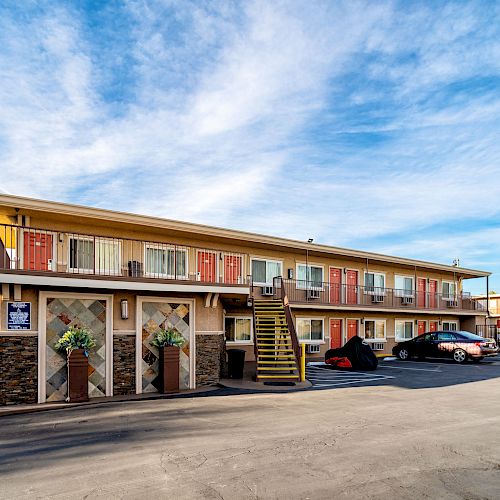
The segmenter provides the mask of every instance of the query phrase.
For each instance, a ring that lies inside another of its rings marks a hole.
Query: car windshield
[[[471,340],[479,341],[480,340],[484,340],[483,337],[477,335],[467,331],[459,331],[454,333],[458,334],[460,337],[465,338]]]

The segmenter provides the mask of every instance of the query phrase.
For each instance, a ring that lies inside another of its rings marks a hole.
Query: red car
[[[494,340],[481,337],[472,333],[465,331],[439,331],[435,332],[429,332],[407,341],[398,344],[392,349],[393,354],[401,360],[407,360],[413,357],[417,357],[422,360],[426,357],[441,358],[451,358],[458,363],[463,363],[469,359],[475,362],[481,361],[484,357],[495,356],[499,350]]]

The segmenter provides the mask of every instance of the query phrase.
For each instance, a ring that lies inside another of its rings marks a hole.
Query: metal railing
[[[358,306],[380,308],[406,309],[455,310],[473,310],[483,311],[482,307],[473,300],[469,294],[449,294],[426,292],[419,292],[415,290],[408,290],[344,284],[340,285],[326,282],[283,279],[282,283],[290,303],[302,303],[323,305]]]
[[[200,282],[235,285],[247,285],[251,282],[246,274],[248,267],[248,255],[217,249],[191,246],[172,243],[101,236],[70,232],[65,232],[4,224],[0,226],[0,271],[102,276],[142,279],[158,279]]]
[[[476,334],[482,337],[486,338],[490,338],[495,339],[498,343],[500,336],[500,328],[495,325],[476,325]]]

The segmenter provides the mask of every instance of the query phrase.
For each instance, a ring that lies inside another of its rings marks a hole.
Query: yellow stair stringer
[[[256,341],[256,381],[263,381],[268,380],[298,382],[300,377],[291,337],[286,320],[285,311],[281,300],[254,300],[253,304],[254,312],[254,334]]]

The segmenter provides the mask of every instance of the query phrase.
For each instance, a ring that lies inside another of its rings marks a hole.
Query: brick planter
[[[88,358],[85,354],[83,349],[75,349],[70,354],[67,361],[68,365],[68,396],[70,402],[84,402],[89,400],[88,391]]]
[[[159,386],[158,388],[160,393],[179,392],[179,380],[180,348],[173,346],[166,346],[159,349],[159,373],[158,380]]]

